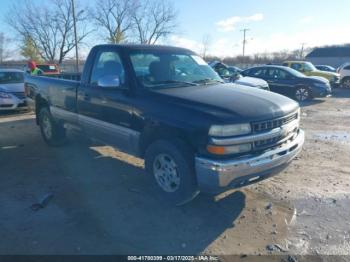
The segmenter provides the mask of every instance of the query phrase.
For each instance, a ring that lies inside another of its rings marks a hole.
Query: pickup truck
[[[298,103],[284,96],[263,90],[225,83],[205,61],[190,50],[175,47],[142,45],[99,45],[92,49],[87,59],[80,81],[67,80],[45,76],[25,76],[25,87],[28,104],[36,112],[36,121],[47,144],[53,146],[63,145],[66,139],[66,130],[72,128],[125,152],[144,159],[146,172],[153,184],[158,196],[172,204],[182,204],[191,200],[200,192],[209,192],[216,193],[254,183],[279,172],[301,151],[304,141],[304,132],[299,128],[300,112]]]

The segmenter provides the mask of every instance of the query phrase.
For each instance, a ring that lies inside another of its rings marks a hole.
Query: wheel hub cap
[[[52,130],[51,123],[48,117],[46,116],[44,116],[42,123],[43,131],[45,135],[46,138],[50,139],[52,135]]]
[[[175,192],[179,188],[180,184],[180,177],[177,170],[177,166],[173,158],[166,154],[159,154],[155,159],[153,165],[153,173],[158,184],[163,190],[169,193]]]

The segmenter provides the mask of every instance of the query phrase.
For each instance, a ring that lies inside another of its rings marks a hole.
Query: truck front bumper
[[[199,157],[195,157],[195,166],[197,175],[197,179],[200,190],[204,192],[221,192],[229,188],[235,188],[259,181],[277,173],[284,169],[301,150],[304,143],[304,130],[299,130],[298,136],[291,142],[283,144],[277,148],[265,152],[260,155],[251,156],[237,159],[227,160],[215,160]]]

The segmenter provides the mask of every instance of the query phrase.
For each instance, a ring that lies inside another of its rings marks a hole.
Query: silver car
[[[24,72],[20,70],[14,69],[0,69],[0,111],[5,110],[26,109],[27,105],[25,100],[24,83]]]

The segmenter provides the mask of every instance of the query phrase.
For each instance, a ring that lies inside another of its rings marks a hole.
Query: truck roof
[[[128,51],[141,50],[162,50],[166,51],[167,50],[172,51],[189,52],[194,53],[194,52],[188,49],[184,48],[171,46],[163,45],[157,45],[139,44],[104,44],[100,45],[96,45],[95,48],[108,47],[113,47],[117,46],[119,48],[123,49],[127,49]]]

